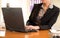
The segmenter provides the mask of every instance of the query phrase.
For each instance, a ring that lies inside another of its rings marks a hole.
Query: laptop
[[[22,12],[22,8],[2,8],[3,15],[6,27],[6,29],[13,31],[24,32],[36,32],[36,30],[30,30],[26,31],[24,24],[23,13]]]

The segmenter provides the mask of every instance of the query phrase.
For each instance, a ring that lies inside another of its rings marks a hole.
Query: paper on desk
[[[1,31],[0,29],[0,36],[5,37],[5,31]]]
[[[59,30],[51,29],[50,28],[51,33],[59,33],[60,35],[60,31]]]

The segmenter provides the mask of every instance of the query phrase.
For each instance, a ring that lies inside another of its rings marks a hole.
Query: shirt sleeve
[[[27,25],[31,25],[32,23],[31,18],[33,14],[33,11],[36,9],[37,5],[35,3],[32,9],[31,13],[29,17],[29,19],[26,24]]]

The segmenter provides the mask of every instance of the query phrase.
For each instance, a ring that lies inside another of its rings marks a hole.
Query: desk
[[[46,30],[44,30],[42,31],[34,32],[30,33],[26,33],[16,32],[6,31],[6,35],[5,38],[49,38],[49,33],[48,32],[50,31]]]

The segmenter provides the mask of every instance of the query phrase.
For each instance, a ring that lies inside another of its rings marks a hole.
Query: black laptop
[[[26,31],[24,24],[23,13],[22,12],[22,8],[2,8],[3,15],[6,27],[6,29],[12,31],[25,32],[36,32],[36,30],[32,30]]]

